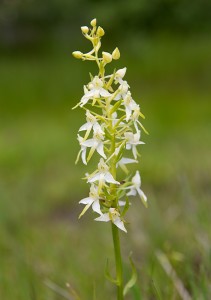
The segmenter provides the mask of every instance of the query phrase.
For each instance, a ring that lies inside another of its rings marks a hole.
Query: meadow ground
[[[89,65],[73,59],[66,52],[62,55],[17,56],[2,56],[0,62],[0,97],[1,101],[0,132],[0,293],[0,299],[41,300],[64,299],[66,294],[62,296],[60,291],[55,292],[49,285],[56,284],[68,294],[67,281],[78,291],[82,299],[92,299],[94,285],[96,290],[96,299],[114,299],[114,287],[104,280],[105,259],[109,258],[111,270],[114,262],[110,226],[105,224],[94,223],[92,214],[88,213],[78,222],[78,216],[81,208],[78,204],[79,200],[87,195],[88,187],[81,179],[86,171],[81,163],[76,166],[74,162],[79,148],[76,138],[78,129],[84,121],[83,112],[70,110],[82,96],[82,85],[88,82]],[[181,299],[175,286],[178,282],[165,272],[162,265],[162,257],[158,253],[164,254],[176,272],[184,287],[193,299],[211,299],[211,280],[211,232],[210,228],[211,194],[210,176],[211,172],[211,118],[211,86],[210,82],[211,66],[211,39],[206,37],[193,37],[188,39],[173,39],[155,38],[131,47],[132,53],[123,56],[118,67],[128,66],[127,78],[135,99],[139,102],[146,117],[144,124],[151,135],[141,137],[146,143],[141,150],[142,156],[140,166],[143,190],[148,195],[149,209],[145,209],[139,199],[134,199],[129,215],[128,234],[121,234],[125,271],[127,279],[130,271],[127,257],[132,249],[139,275],[137,283],[127,299]],[[90,169],[95,165],[92,161]],[[123,46],[123,53],[127,51]]]

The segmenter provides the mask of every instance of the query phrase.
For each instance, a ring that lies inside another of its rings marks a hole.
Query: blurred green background
[[[94,162],[86,169],[80,162],[76,167],[74,163],[79,147],[76,138],[78,128],[85,122],[83,111],[71,109],[79,100],[83,93],[82,86],[89,81],[88,71],[96,72],[96,67],[72,58],[71,52],[75,50],[90,50],[88,43],[81,35],[80,26],[89,24],[90,20],[95,17],[106,32],[103,42],[103,51],[112,51],[117,45],[121,52],[121,60],[112,64],[117,68],[128,66],[127,77],[134,99],[139,102],[146,117],[144,124],[151,135],[141,137],[147,144],[141,148],[142,156],[140,166],[143,190],[148,195],[149,209],[145,209],[138,199],[134,199],[128,218],[128,235],[121,234],[126,279],[131,275],[127,258],[131,249],[139,273],[138,282],[127,299],[181,299],[175,286],[175,282],[164,270],[156,254],[158,250],[165,254],[192,299],[211,299],[211,242],[210,217],[211,199],[211,137],[211,86],[210,82],[211,68],[211,2],[207,0],[100,1],[36,0],[3,0],[0,4],[0,233],[0,299],[40,300],[71,299],[66,283],[74,287],[83,299],[92,299],[94,285],[96,292],[96,300],[115,299],[113,286],[105,282],[103,271],[108,256],[112,272],[114,264],[110,225],[94,223],[91,211],[78,222],[78,215],[81,209],[77,202],[88,194],[88,186],[81,178],[94,167]]]

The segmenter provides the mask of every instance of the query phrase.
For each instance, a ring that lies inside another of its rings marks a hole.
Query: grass
[[[89,213],[79,222],[78,217],[81,208],[77,202],[87,194],[87,186],[80,178],[86,173],[81,163],[75,167],[74,162],[78,149],[76,138],[77,130],[85,118],[81,112],[71,110],[82,94],[82,84],[87,82],[88,66],[65,55],[45,57],[2,57],[0,64],[1,115],[0,122],[0,257],[0,298],[6,300],[15,299],[52,300],[65,298],[46,285],[50,280],[68,293],[67,282],[78,291],[82,299],[92,299],[94,284],[96,288],[96,299],[112,299],[114,290],[104,279],[103,271],[108,256],[113,272],[113,252],[109,225],[94,223]],[[136,198],[128,216],[129,223],[129,235],[121,235],[125,262],[126,278],[131,274],[127,258],[131,249],[139,272],[138,282],[128,299],[180,299],[175,283],[166,273],[156,255],[158,249],[166,256],[185,288],[193,299],[207,299],[211,298],[210,275],[211,260],[210,255],[210,197],[211,193],[210,186],[211,163],[210,150],[211,143],[210,134],[211,127],[210,118],[211,112],[209,79],[211,67],[211,40],[207,38],[175,40],[156,39],[145,41],[135,49],[131,42],[131,57],[123,57],[121,66],[128,65],[128,79],[135,99],[140,99],[142,110],[146,116],[145,125],[151,136],[142,136],[146,144],[142,149],[142,160],[140,166],[143,183],[143,188],[149,199],[149,209],[145,209]],[[93,162],[89,170],[94,166]]]

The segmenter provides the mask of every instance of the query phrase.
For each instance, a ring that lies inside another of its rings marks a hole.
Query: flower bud
[[[84,34],[88,33],[89,29],[87,26],[82,26],[81,29]]]
[[[100,38],[101,37],[105,34],[104,30],[100,25],[97,30],[97,34]]]
[[[112,53],[112,57],[114,60],[118,60],[120,57],[120,52],[118,48],[116,47],[114,51]]]
[[[96,18],[95,18],[90,22],[91,26],[95,27],[97,22]]]
[[[82,58],[83,54],[82,52],[78,51],[74,51],[73,53],[72,51],[72,55],[76,58],[78,59]]]
[[[110,53],[106,52],[102,52],[104,62],[109,63],[112,61],[112,55]]]

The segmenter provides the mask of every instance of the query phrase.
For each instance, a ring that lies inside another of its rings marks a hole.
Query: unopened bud
[[[79,59],[82,58],[83,54],[83,53],[79,51],[75,51],[73,52],[72,53],[72,54],[74,57]]]
[[[116,47],[114,51],[112,53],[112,57],[114,60],[118,60],[120,57],[120,52],[118,48]]]
[[[97,35],[101,37],[102,36],[106,33],[105,32],[104,30],[100,25],[97,30]]]
[[[96,18],[95,18],[90,22],[91,26],[95,27],[97,22]]]
[[[87,26],[82,26],[81,29],[84,34],[88,33],[89,29]]]
[[[112,61],[112,55],[110,53],[106,52],[102,52],[104,62],[109,63]]]

